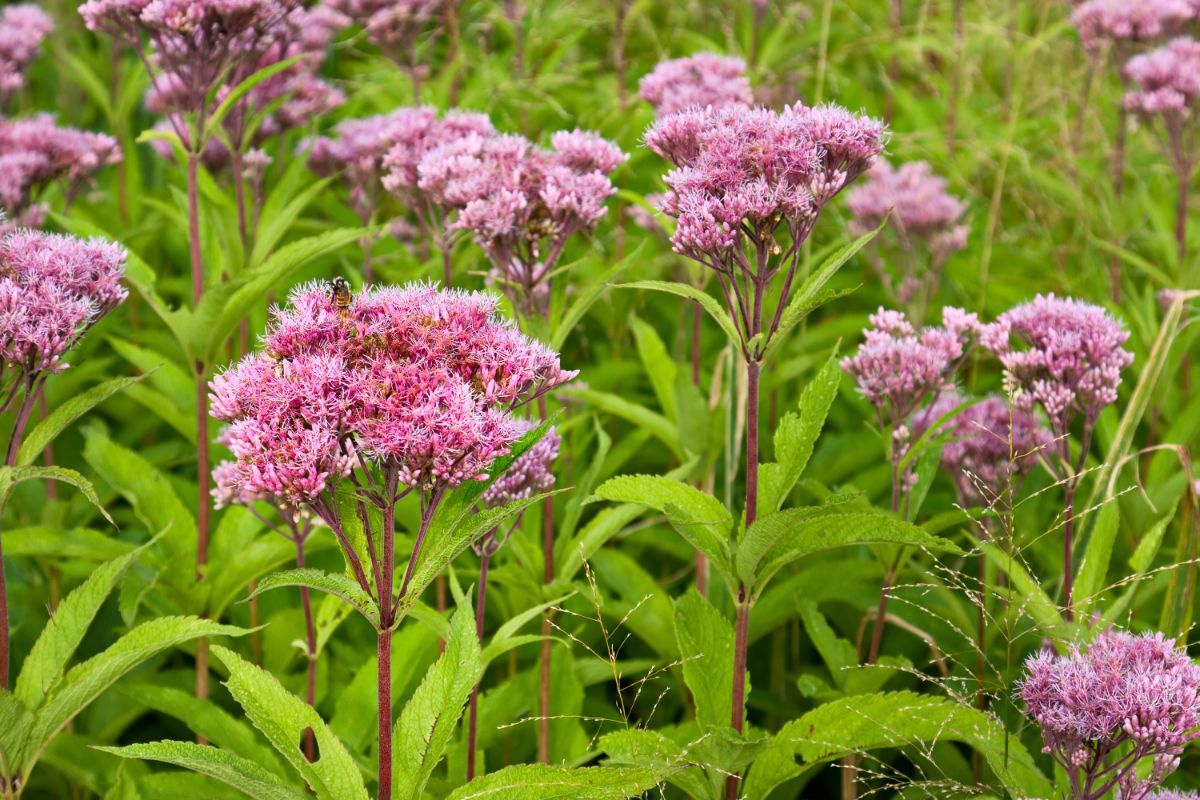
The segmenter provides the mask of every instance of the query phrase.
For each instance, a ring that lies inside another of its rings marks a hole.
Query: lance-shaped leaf
[[[483,670],[483,663],[472,612],[468,603],[459,606],[453,616],[445,651],[427,674],[404,708],[395,726],[393,737],[393,759],[395,784],[403,797],[419,800],[433,772],[452,740],[464,707]]]
[[[706,292],[689,284],[654,280],[646,280],[617,285],[616,288],[659,291],[690,299],[698,303],[705,312],[717,322],[729,340],[740,348],[743,346],[743,338],[729,312],[721,303]]]
[[[684,680],[691,692],[696,708],[696,719],[703,726],[721,728],[729,726],[732,712],[732,702],[729,689],[733,682],[734,636],[732,625],[708,600],[694,591],[690,591],[675,602],[674,626],[681,657]],[[749,677],[747,676],[747,696],[749,693]]]
[[[116,378],[94,387],[61,403],[40,423],[26,435],[17,455],[16,466],[30,465],[54,439],[66,428],[100,403],[142,379],[142,376]]]
[[[636,503],[664,513],[675,530],[690,544],[705,555],[733,591],[736,587],[735,573],[729,539],[733,526],[733,519],[722,503],[713,496],[687,484],[662,476],[629,475],[612,478],[600,486],[589,501],[604,500],[627,503]]]
[[[313,568],[305,568],[280,571],[267,576],[260,581],[250,598],[256,597],[267,591],[284,587],[304,587],[316,590],[342,599],[371,623],[374,628],[379,629],[380,621],[378,609],[373,600],[359,585],[356,581],[343,573],[329,573]]]
[[[624,800],[650,790],[660,783],[670,771],[665,769],[618,767],[593,767],[573,768],[558,766],[530,764],[511,766],[478,778],[451,793],[447,800],[562,800]]]
[[[890,544],[922,548],[936,552],[961,553],[960,549],[949,540],[929,534],[922,528],[884,514],[869,512],[844,512],[833,506],[789,509],[764,516],[755,521],[740,544],[737,556],[737,572],[739,579],[754,587],[752,597],[758,597],[772,577],[787,564],[812,553],[835,548],[863,544]]]
[[[230,673],[225,685],[253,724],[291,765],[322,800],[367,800],[368,796],[357,764],[343,744],[331,731],[313,708],[284,688],[275,677],[261,668],[249,663],[232,651],[215,645],[213,651]],[[305,756],[301,744],[308,729],[312,730],[321,757],[310,763]]]
[[[97,749],[123,758],[148,760],[174,765],[212,778],[230,786],[255,800],[305,800],[309,795],[300,788],[289,786],[278,776],[245,757],[214,747],[179,741],[161,741],[120,747],[98,747]]]
[[[10,493],[17,484],[30,480],[52,480],[76,487],[92,505],[115,527],[115,523],[101,504],[93,486],[89,480],[75,470],[56,466],[28,466],[0,467],[0,508],[4,505]]]
[[[99,610],[118,580],[141,551],[140,549],[101,565],[60,603],[23,663],[14,688],[14,695],[29,709],[36,710],[62,676],[71,657],[75,652]]]

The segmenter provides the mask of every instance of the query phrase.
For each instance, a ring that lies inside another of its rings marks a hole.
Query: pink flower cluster
[[[1144,42],[1167,35],[1176,27],[1194,18],[1197,8],[1191,0],[1088,0],[1075,7],[1070,18],[1079,33],[1082,44],[1089,50],[1095,50],[1108,42]]]
[[[936,432],[949,434],[952,438],[942,449],[941,465],[954,481],[961,501],[966,504],[991,504],[1010,487],[1017,476],[1030,470],[1037,462],[1037,453],[1049,443],[1050,436],[1033,413],[1014,406],[1004,397],[992,395],[966,408],[951,419],[947,426]],[[944,393],[926,409],[917,413],[912,422],[914,435],[919,435],[964,403],[966,399],[954,391]]]
[[[902,312],[880,309],[869,318],[872,328],[864,332],[865,340],[855,355],[841,360],[842,369],[855,378],[858,390],[874,407],[882,424],[886,423],[895,428],[905,422],[926,400],[952,388],[952,376],[964,356],[967,346],[980,327],[977,316],[952,306],[943,309],[943,327],[925,327],[918,332]]]
[[[879,160],[868,172],[865,179],[847,193],[847,205],[855,220],[853,227],[860,234],[878,227],[889,213],[902,244],[910,248],[920,245],[927,247],[937,264],[965,247],[969,227],[960,223],[967,208],[966,203],[947,192],[945,180],[934,174],[927,162],[909,162],[895,168],[885,160]]]
[[[1124,100],[1126,108],[1147,115],[1167,114],[1184,116],[1195,110],[1196,101],[1200,96],[1200,43],[1189,37],[1178,37],[1162,47],[1130,59],[1125,68],[1125,75],[1138,84],[1139,89],[1126,93]]]
[[[551,149],[544,149],[517,135],[484,136],[472,133],[430,151],[418,164],[418,186],[436,205],[455,215],[450,230],[468,232],[486,252],[502,285],[530,308],[544,299],[540,293],[569,237],[590,230],[606,212],[605,201],[616,191],[608,175],[628,158],[618,147],[593,133],[577,130],[556,132],[551,139]]]
[[[25,85],[26,72],[39,53],[42,42],[53,29],[53,22],[41,8],[33,4],[14,4],[0,10],[0,101],[12,92],[20,89]]]
[[[1121,347],[1130,337],[1118,321],[1100,307],[1070,298],[1059,298],[1050,294],[1010,309],[983,329],[980,339],[982,344],[996,355],[1004,366],[1006,386],[1020,408],[1028,411],[1038,404],[1046,411],[1055,435],[1064,435],[1076,415],[1081,415],[1092,424],[1105,407],[1116,401],[1122,370],[1133,362],[1133,354]]]
[[[1148,800],[1200,800],[1200,793],[1190,790],[1160,789],[1146,796]]]
[[[398,109],[392,116],[388,128],[388,148],[382,164],[387,173],[383,178],[383,186],[391,192],[413,200],[419,193],[419,168],[422,161],[433,150],[472,135],[484,138],[495,136],[496,132],[491,120],[483,113],[452,111],[439,118],[436,109],[430,106]]]
[[[128,294],[120,283],[127,253],[118,245],[97,239],[85,241],[73,237],[28,230],[18,230],[0,236],[0,361],[30,383],[41,373],[61,371],[67,367],[60,359],[95,322],[124,300]]]
[[[507,471],[489,487],[482,497],[483,504],[490,508],[503,506],[515,501],[528,498],[551,489],[555,482],[553,467],[559,451],[561,440],[555,429],[551,428],[536,444],[514,461]],[[530,422],[520,422],[521,436],[533,428]]]
[[[1066,770],[1074,787],[1092,787],[1075,796],[1077,800],[1098,800],[1118,788],[1122,798],[1143,798],[1177,768],[1183,747],[1200,734],[1200,668],[1160,633],[1139,636],[1119,631],[1107,631],[1084,649],[1075,646],[1065,657],[1045,650],[1026,661],[1026,676],[1018,692],[1042,734],[1045,751]],[[1152,769],[1139,778],[1137,763],[1146,758],[1152,759]]]
[[[440,290],[425,284],[371,289],[355,297],[349,309],[339,309],[327,284],[304,285],[291,295],[291,308],[274,310],[263,351],[250,356],[212,381],[212,414],[230,424],[221,437],[238,460],[217,475],[219,500],[271,497],[291,506],[310,503],[363,457],[392,472],[400,482],[424,491],[480,478],[496,458],[506,453],[523,432],[513,410],[576,375],[562,370],[556,355],[496,316],[496,298],[485,294]]]
[[[868,169],[884,148],[884,125],[835,106],[804,107],[798,104],[779,112],[763,108],[736,107],[691,110],[664,117],[645,134],[646,145],[676,166],[665,178],[668,188],[661,210],[679,220],[672,241],[675,251],[705,263],[722,262],[749,237],[754,242],[773,242],[776,229],[786,224],[795,243],[804,241],[823,206],[847,185]]]
[[[362,27],[366,31],[370,41],[385,50],[397,50],[408,51],[413,45],[415,39],[428,24],[445,9],[448,2],[455,2],[459,0],[330,0],[330,5]]]
[[[751,86],[745,74],[746,64],[741,58],[725,57],[710,53],[700,53],[690,57],[668,60],[660,63],[639,81],[639,96],[653,106],[658,115],[665,116],[690,109],[719,108],[727,106],[750,106],[754,101]]]
[[[35,205],[41,190],[55,181],[64,180],[68,199],[73,196],[98,169],[121,161],[122,156],[117,141],[109,136],[56,126],[51,115],[38,115],[33,117],[18,119],[0,119],[0,206],[14,223],[37,228],[44,221],[45,209]]]

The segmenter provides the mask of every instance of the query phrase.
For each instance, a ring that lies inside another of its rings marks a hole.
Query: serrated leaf
[[[682,461],[685,456],[683,444],[679,440],[677,426],[665,416],[615,394],[585,388],[569,387],[562,390],[564,394],[578,399],[602,411],[625,420],[648,431],[670,448],[673,454]]]
[[[393,737],[394,782],[401,796],[419,800],[435,768],[442,758],[453,737],[472,689],[482,675],[483,663],[471,608],[468,604],[459,606],[453,616],[445,651],[433,666],[405,706],[395,726]]]
[[[380,620],[378,610],[372,598],[349,576],[339,573],[329,573],[313,568],[279,571],[261,579],[250,597],[254,598],[270,590],[285,587],[307,587],[342,599],[371,623],[374,628],[379,629]]]
[[[708,557],[713,567],[726,581],[733,591],[735,586],[733,560],[729,539],[733,526],[733,518],[721,502],[711,495],[679,481],[661,476],[627,475],[613,478],[598,487],[591,500],[604,500],[643,505],[665,514],[672,526],[690,544]]]
[[[215,779],[234,788],[255,800],[304,800],[309,796],[302,790],[288,786],[277,776],[247,758],[213,747],[189,742],[161,741],[120,747],[98,747],[97,749],[123,758],[155,761],[181,767]]]
[[[243,707],[249,719],[322,800],[369,800],[358,766],[343,744],[330,730],[314,709],[285,689],[275,677],[261,668],[249,663],[227,648],[215,646],[211,650],[230,672],[225,684],[236,701]],[[301,745],[306,729],[312,729],[320,756],[315,762],[309,762],[302,751]]]
[[[578,800],[585,797],[589,800],[622,800],[639,795],[654,788],[669,771],[643,768],[601,767],[572,768],[559,766],[529,764],[512,766],[478,778],[451,793],[447,800],[550,800]]]
[[[140,380],[145,376],[133,376],[113,379],[63,401],[51,413],[26,435],[17,455],[16,466],[23,466],[31,464],[49,444],[53,442],[62,431],[100,403]]]
[[[723,728],[730,725],[732,710],[730,688],[733,684],[734,634],[731,624],[709,601],[692,590],[675,601],[674,627],[681,657],[684,680],[691,692],[695,704],[697,721],[704,727]],[[749,693],[749,678],[747,674],[747,696]]]
[[[0,467],[0,507],[2,507],[10,492],[15,485],[28,480],[52,480],[74,486],[115,528],[115,523],[101,503],[91,482],[75,470],[57,466],[39,466],[28,465],[15,467]]]
[[[676,403],[675,384],[677,368],[661,339],[653,327],[636,317],[631,317],[630,322],[639,355],[644,369],[651,383],[660,407],[668,419],[674,421],[678,419]]]
[[[140,549],[101,565],[60,603],[24,661],[14,687],[14,695],[29,709],[36,710],[64,673],[68,663],[104,602],[120,577],[139,554]]]
[[[645,280],[618,285],[614,288],[649,290],[669,293],[692,300],[698,303],[705,312],[717,322],[731,343],[742,348],[742,336],[728,311],[714,298],[706,292],[689,284],[654,280]]]

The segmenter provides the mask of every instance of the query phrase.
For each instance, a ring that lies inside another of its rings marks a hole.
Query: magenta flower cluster
[[[841,367],[855,379],[858,390],[873,406],[881,423],[890,425],[893,429],[902,424],[925,402],[952,388],[952,376],[963,357],[972,338],[980,329],[977,315],[947,306],[943,311],[943,326],[916,329],[902,312],[881,308],[869,318],[872,327],[864,332],[865,340],[854,356],[842,360]]]
[[[1046,752],[1067,772],[1075,800],[1100,800],[1116,788],[1125,800],[1141,800],[1178,767],[1182,748],[1200,734],[1200,669],[1189,659],[1185,651],[1160,634],[1135,635],[1119,631],[1107,631],[1085,648],[1075,647],[1062,657],[1046,649],[1026,661],[1026,676],[1018,690],[1030,716],[1040,728]],[[1136,766],[1146,758],[1153,764],[1141,777]]]
[[[69,236],[20,229],[0,236],[0,358],[14,380],[31,385],[41,374],[59,372],[67,366],[61,359],[93,324],[127,298],[127,293],[121,282],[127,253],[117,245],[97,239],[85,241]]]
[[[1122,347],[1130,335],[1104,308],[1071,298],[1059,298],[1051,293],[1010,309],[982,330],[981,343],[998,357],[1005,369],[1005,384],[1020,409],[1030,410],[1036,405],[1045,409],[1055,435],[1063,435],[1076,417],[1081,415],[1088,424],[1094,423],[1103,409],[1116,401],[1122,370],[1133,362],[1133,354]]]
[[[1084,47],[1090,50],[1096,50],[1107,43],[1135,43],[1148,41],[1162,37],[1196,16],[1197,6],[1190,0],[1088,0],[1076,6],[1071,15],[1072,22],[1078,31]]]
[[[326,283],[304,285],[292,294],[290,308],[274,310],[262,349],[212,380],[212,414],[229,424],[221,438],[238,460],[222,469],[217,496],[224,501],[270,496],[287,505],[310,504],[348,469],[371,462],[395,474],[401,483],[425,492],[479,478],[520,437],[522,429],[514,410],[576,375],[562,370],[556,355],[497,316],[494,296],[439,289],[424,284],[372,289],[357,296],[348,310],[338,308]]]
[[[1011,488],[1016,477],[1030,470],[1037,463],[1039,453],[1050,441],[1050,435],[1033,413],[1015,406],[1007,398],[991,395],[967,407],[952,418],[946,426],[935,431],[951,437],[941,450],[941,467],[953,478],[960,500],[965,504],[991,506],[1002,493]],[[943,392],[926,410],[918,411],[911,423],[914,436],[919,436],[968,400],[956,392]]]
[[[0,119],[0,208],[9,216],[9,225],[40,226],[44,222],[45,208],[36,203],[43,188],[57,181],[65,182],[65,194],[69,200],[98,169],[121,161],[122,156],[117,141],[110,136],[57,126],[52,116],[44,114],[20,119]]]
[[[454,216],[449,230],[467,232],[482,247],[492,263],[498,281],[525,309],[544,307],[546,283],[569,237],[592,229],[606,212],[605,201],[616,191],[608,175],[628,158],[618,147],[593,133],[576,130],[553,133],[550,149],[544,149],[517,135],[485,136],[471,133],[430,151],[418,164],[418,186],[434,203]]]
[[[33,4],[14,4],[0,10],[0,101],[13,92],[25,87],[27,70],[39,54],[42,42],[53,29],[53,22],[41,8]]]
[[[662,210],[679,221],[671,241],[676,251],[720,270],[747,239],[754,243],[772,242],[777,228],[786,226],[794,243],[803,242],[824,205],[872,165],[884,146],[883,124],[834,106],[805,107],[797,104],[779,112],[763,108],[733,107],[689,110],[663,118],[645,134],[646,145],[677,167],[664,178],[670,190],[664,196]]]
[[[559,452],[561,440],[555,429],[551,427],[544,436],[511,464],[507,471],[486,490],[482,498],[483,504],[490,508],[500,507],[547,491],[553,487],[555,482],[553,467]],[[534,427],[531,423],[522,421],[518,426],[522,436]]]
[[[1131,58],[1125,66],[1125,75],[1140,87],[1126,94],[1124,100],[1126,108],[1147,115],[1167,115],[1184,116],[1193,111],[1200,94],[1200,43],[1189,37],[1180,37],[1153,51]]]
[[[947,192],[945,180],[934,174],[928,162],[908,162],[897,168],[881,159],[868,172],[865,179],[847,193],[847,206],[854,218],[853,229],[860,234],[878,227],[889,214],[896,231],[902,242],[909,247],[924,246],[930,251],[936,264],[940,264],[950,255],[964,248],[969,228],[961,222],[967,207],[965,202]]]
[[[661,62],[639,82],[639,96],[653,106],[658,115],[664,116],[691,109],[720,108],[728,106],[751,106],[754,100],[744,60],[734,57],[726,57],[704,52],[690,57],[674,59]]]

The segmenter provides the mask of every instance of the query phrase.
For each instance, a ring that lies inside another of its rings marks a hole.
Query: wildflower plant
[[[660,117],[692,109],[719,108],[727,106],[751,106],[754,100],[744,61],[739,58],[722,56],[711,53],[700,53],[690,57],[662,61],[639,81],[639,96],[653,107]]]
[[[358,295],[350,305],[340,304],[327,284],[317,282],[293,291],[289,308],[275,310],[262,349],[213,379],[213,415],[229,424],[220,437],[237,459],[229,470],[229,488],[248,496],[269,496],[282,507],[312,513],[333,531],[346,557],[350,578],[300,571],[262,583],[260,589],[295,583],[346,597],[376,628],[378,642],[379,798],[391,798],[392,729],[390,687],[393,632],[428,585],[453,557],[538,499],[534,495],[472,515],[471,508],[514,461],[544,434],[545,425],[529,433],[513,413],[575,375],[560,368],[557,356],[496,316],[496,299],[490,295],[440,290],[428,285],[372,289]],[[402,576],[397,575],[395,516],[397,503],[411,494],[419,501],[420,520]]]
[[[1200,670],[1181,648],[1160,633],[1136,635],[1116,630],[1102,633],[1086,647],[1075,646],[1064,656],[1045,650],[1026,661],[1026,675],[1017,692],[1041,732],[1045,750],[1067,774],[1072,800],[1099,800],[1119,790],[1119,797],[1134,800],[1156,796],[1150,793],[1179,766],[1182,749],[1200,734]],[[1146,761],[1149,769],[1138,769]]]
[[[1133,354],[1122,347],[1130,335],[1117,320],[1102,308],[1073,298],[1058,298],[1051,293],[1010,309],[982,329],[980,340],[1003,364],[1005,385],[1017,408],[1027,412],[1039,406],[1047,417],[1053,440],[1046,448],[1055,455],[1047,461],[1052,474],[1062,487],[1064,498],[1063,533],[1064,540],[1063,595],[1068,619],[1072,614],[1073,553],[1076,512],[1075,496],[1083,475],[1099,416],[1103,410],[1117,400],[1122,371],[1133,362]],[[1080,426],[1078,454],[1072,452],[1071,438],[1076,420]]]
[[[42,42],[53,29],[53,20],[38,6],[31,3],[20,3],[6,6],[0,13],[0,105],[12,94],[26,86],[26,71],[39,55]]]

